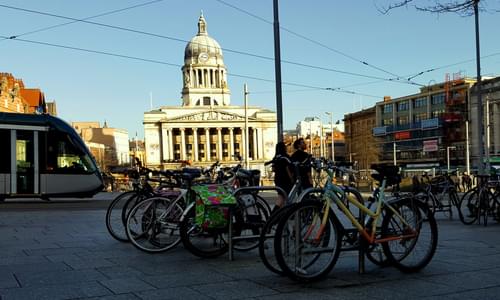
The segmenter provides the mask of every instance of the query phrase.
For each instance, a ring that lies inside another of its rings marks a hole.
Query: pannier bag
[[[209,229],[214,229],[225,228],[228,224],[229,206],[236,205],[236,199],[228,188],[225,185],[211,184],[209,185],[205,185],[193,186],[192,188],[197,194],[195,206],[196,213],[195,220],[196,224],[206,230]]]

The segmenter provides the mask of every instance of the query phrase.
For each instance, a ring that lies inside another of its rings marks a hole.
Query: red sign
[[[408,131],[404,131],[402,132],[396,132],[395,134],[395,138],[396,140],[409,139],[411,137],[411,133]]]

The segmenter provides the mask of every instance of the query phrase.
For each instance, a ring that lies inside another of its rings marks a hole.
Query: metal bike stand
[[[228,257],[231,262],[233,259],[233,242],[238,240],[242,240],[253,239],[260,237],[260,235],[258,236],[254,235],[242,237],[233,237],[232,232],[233,228],[232,223],[233,209],[238,205],[229,207],[229,215],[228,238]],[[275,191],[279,194],[284,195],[286,202],[287,194],[282,188],[274,186],[257,186],[253,187],[242,187],[237,189],[232,193],[237,198],[239,194],[244,193],[258,192],[257,193],[264,191]]]
[[[361,234],[358,234],[358,273],[360,274],[364,274],[365,272],[365,253],[363,245],[363,238]],[[365,213],[360,209],[359,210],[359,215],[358,217],[361,224],[364,224],[365,217]],[[360,203],[364,205],[364,200],[362,197],[362,202]]]

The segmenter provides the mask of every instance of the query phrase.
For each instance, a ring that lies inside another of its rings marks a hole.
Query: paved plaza
[[[487,228],[481,225],[464,226],[456,219],[439,218],[439,245],[434,259],[422,272],[415,274],[404,274],[392,268],[379,268],[366,261],[366,274],[358,274],[357,257],[354,252],[346,252],[342,254],[336,266],[326,280],[308,284],[300,284],[274,274],[267,270],[260,261],[257,250],[246,252],[235,252],[235,261],[229,261],[227,255],[214,259],[200,259],[187,252],[181,245],[166,253],[152,255],[139,251],[129,244],[117,242],[108,234],[105,224],[105,214],[108,201],[102,196],[98,200],[60,203],[42,203],[32,202],[0,204],[0,299],[175,299],[396,299],[500,299],[500,225],[492,221]]]

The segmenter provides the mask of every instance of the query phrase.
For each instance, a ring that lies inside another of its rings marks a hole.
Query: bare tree
[[[486,0],[481,1],[481,6],[479,4],[480,0],[434,0],[430,1],[418,0],[399,0],[383,6],[375,5],[378,11],[384,14],[388,14],[392,10],[403,7],[414,7],[416,10],[440,14],[441,13],[449,13],[449,12],[458,14],[462,16],[470,16],[474,15],[474,6],[479,5],[479,10],[486,11],[500,12],[500,9],[496,8],[488,8],[486,5]]]

